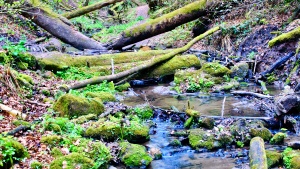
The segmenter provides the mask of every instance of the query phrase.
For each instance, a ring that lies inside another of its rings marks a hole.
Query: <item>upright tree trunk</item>
[[[75,30],[69,25],[67,23],[68,20],[61,16],[54,13],[48,9],[43,7],[45,5],[38,1],[34,1],[34,3],[30,3],[32,2],[28,0],[24,2],[26,7],[25,7],[21,14],[31,20],[38,25],[63,42],[71,45],[76,48],[81,50],[86,49],[106,50],[106,48],[100,43],[90,38]]]

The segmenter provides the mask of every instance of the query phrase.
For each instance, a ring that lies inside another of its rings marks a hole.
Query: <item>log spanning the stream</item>
[[[172,58],[176,55],[182,53],[186,51],[193,45],[200,40],[212,34],[220,29],[220,28],[221,27],[217,26],[196,37],[192,40],[186,45],[180,48],[175,49],[168,53],[157,57],[152,59],[141,65],[140,65],[128,70],[112,75],[96,77],[91,79],[84,80],[76,83],[70,86],[65,86],[60,89],[62,89],[66,91],[68,91],[72,89],[77,89],[82,88],[88,85],[89,84],[97,84],[102,82],[105,80],[111,81],[123,78],[132,74],[151,67],[159,63],[163,62]]]

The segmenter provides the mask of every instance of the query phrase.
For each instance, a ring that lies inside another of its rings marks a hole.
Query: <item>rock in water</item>
[[[255,137],[251,140],[250,145],[250,150],[249,154],[250,158],[250,168],[253,169],[266,169],[268,168],[267,163],[267,159],[265,150],[264,146],[264,142],[262,138],[258,137]]]

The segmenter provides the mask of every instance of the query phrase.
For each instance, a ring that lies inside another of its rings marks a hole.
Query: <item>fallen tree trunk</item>
[[[109,5],[114,4],[114,3],[124,1],[122,0],[107,0],[103,1],[87,6],[82,7],[76,10],[62,14],[65,18],[70,19],[83,15],[88,13],[102,8]]]
[[[249,154],[250,160],[250,168],[253,169],[267,169],[267,159],[265,150],[264,145],[264,140],[262,138],[258,137],[255,137],[251,139],[250,146]]]
[[[289,32],[285,33],[282,34],[274,38],[268,42],[269,47],[272,47],[278,44],[291,40],[295,39],[300,38],[300,27],[298,27]]]
[[[247,95],[254,96],[260,98],[264,98],[273,99],[274,97],[273,96],[265,95],[258,93],[251,92],[245,91],[234,91],[232,92],[231,93],[231,94],[242,95]]]
[[[293,56],[294,56],[294,54],[296,53],[292,52],[287,55],[281,58],[280,58],[272,65],[265,71],[260,74],[264,77],[268,74],[271,74],[272,72],[283,64],[289,59]]]
[[[111,81],[114,80],[119,79],[134,73],[145,69],[150,67],[167,60],[170,59],[176,55],[180,53],[182,53],[186,51],[194,44],[198,41],[211,34],[212,34],[220,29],[219,27],[215,27],[198,36],[191,41],[186,45],[180,48],[175,49],[171,51],[172,52],[160,56],[150,60],[147,62],[143,64],[123,72],[118,73],[113,75],[99,77],[85,80],[79,82],[65,88],[66,91],[69,91],[71,89],[76,89],[84,87],[88,85],[89,84],[95,84],[103,82],[105,80]]]
[[[84,67],[88,65],[91,67],[96,66],[106,66],[111,64],[111,59],[113,59],[115,65],[116,64],[121,64],[134,62],[145,61],[157,56],[168,53],[172,50],[148,50],[150,51],[132,52],[118,53],[87,56],[78,56],[74,57],[71,55],[64,53],[57,52],[39,53],[32,53],[35,58],[36,58],[38,66],[43,69],[56,71],[65,69],[73,66],[76,67]]]
[[[63,42],[71,45],[76,48],[81,50],[85,49],[89,49],[106,50],[106,48],[100,43],[90,38],[75,30],[69,25],[67,24],[68,20],[65,18],[61,16],[56,14],[52,11],[49,10],[45,5],[38,1],[34,1],[34,3],[32,3],[32,2],[28,0],[24,2],[24,10],[21,10],[21,14],[35,23]]]
[[[171,30],[178,26],[196,19],[207,14],[208,9],[215,10],[215,6],[216,7],[224,6],[223,1],[202,0],[198,0],[172,12],[164,15],[158,18],[154,19],[132,28],[125,30],[122,34],[120,39],[110,46],[110,48],[115,49],[120,49],[125,46],[135,43],[154,36]],[[233,1],[226,1],[226,3],[236,3]],[[233,5],[226,5],[225,8],[231,6]]]

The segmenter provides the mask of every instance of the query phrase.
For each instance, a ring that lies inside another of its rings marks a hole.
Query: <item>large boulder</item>
[[[147,152],[145,147],[141,145],[128,143],[129,142],[121,142],[120,144],[121,150],[120,154],[121,158],[121,160],[127,167],[132,168],[144,168],[150,164],[152,160],[152,158]]]
[[[77,117],[84,115],[93,114],[99,115],[104,112],[104,106],[101,99],[97,98],[92,98],[90,99],[73,95],[69,94],[64,94],[66,95],[61,96],[55,103],[53,107],[54,110],[60,113],[60,116],[66,116],[70,118]]]
[[[250,168],[253,169],[266,169],[268,168],[267,163],[267,158],[264,146],[264,142],[262,138],[258,137],[255,137],[251,140],[250,145],[250,149],[249,153],[250,161]]]
[[[275,99],[276,113],[278,116],[282,114],[291,113],[295,113],[299,112],[300,108],[300,96],[296,94],[288,94],[286,95],[280,95],[274,98]]]
[[[231,72],[228,68],[218,63],[214,62],[208,62],[204,64],[203,65],[201,69],[202,70],[206,73],[213,76],[221,76],[221,77],[227,74],[230,74]]]
[[[91,159],[87,157],[86,157],[81,153],[71,153],[71,154],[57,158],[51,162],[50,167],[50,169],[72,169],[78,167],[79,165],[81,169],[88,169],[93,168],[94,164],[94,161]]]

